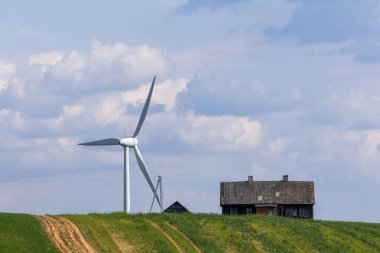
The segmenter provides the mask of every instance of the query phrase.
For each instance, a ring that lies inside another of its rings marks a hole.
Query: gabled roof
[[[314,187],[314,181],[240,181],[238,182],[221,182],[220,189],[220,205],[259,204],[315,204]]]
[[[175,202],[164,210],[164,212],[173,212],[172,210],[175,208],[182,208],[184,212],[190,212],[187,208],[177,201],[175,201]]]

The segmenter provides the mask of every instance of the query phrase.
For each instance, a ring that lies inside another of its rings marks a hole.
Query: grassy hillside
[[[77,226],[88,243],[98,252],[224,252],[380,252],[380,224],[364,223],[319,221],[292,219],[254,215],[250,216],[229,216],[201,214],[189,214],[181,215],[165,214],[127,215],[119,213],[111,214],[63,215]],[[38,220],[33,216],[29,215],[0,213],[0,252],[57,252],[45,233]]]
[[[303,220],[278,217],[268,217],[255,215],[251,216],[230,216],[199,214],[173,215],[172,214],[130,215],[116,213],[103,215],[94,214],[88,215],[66,215],[65,217],[75,223],[92,246],[99,252],[121,252],[118,242],[122,241],[127,249],[134,252],[178,252],[178,247],[184,252],[198,252],[191,244],[191,240],[203,252],[347,252],[380,252],[380,224]],[[168,238],[165,233],[176,243],[177,248]],[[178,231],[182,231],[187,237],[182,236]]]
[[[53,252],[59,252],[53,244],[48,238],[43,229],[39,221],[33,216],[25,214],[18,214],[0,213],[0,252],[16,252],[14,253],[23,252],[44,252],[48,253]]]

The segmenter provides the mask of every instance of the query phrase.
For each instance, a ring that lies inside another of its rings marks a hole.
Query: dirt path
[[[194,244],[192,240],[185,235],[185,234],[180,231],[174,226],[172,225],[168,222],[165,223],[170,226],[172,228],[177,232],[184,238],[192,245],[196,252],[201,253],[202,253],[200,249]]]
[[[151,225],[159,230],[164,234],[171,243],[175,246],[178,251],[179,252],[184,253],[184,252],[179,246],[173,239],[174,238],[172,238],[156,224],[149,220],[147,220]]]
[[[55,217],[45,215],[41,216],[37,216],[41,221],[44,227],[54,242],[61,252],[66,253],[96,253],[84,238],[77,227],[70,221],[64,218],[60,217]]]

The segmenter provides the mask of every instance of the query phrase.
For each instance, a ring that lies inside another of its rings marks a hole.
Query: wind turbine
[[[156,76],[154,76],[148,95],[139,120],[136,128],[133,135],[129,137],[121,138],[123,139],[113,138],[105,139],[89,142],[81,143],[78,145],[93,146],[98,146],[119,145],[123,147],[124,151],[124,212],[130,213],[130,176],[129,155],[130,147],[134,150],[137,162],[154,195],[162,211],[162,205],[160,200],[158,196],[147,167],[144,161],[140,151],[138,147],[138,140],[137,138],[146,116],[154,87]]]

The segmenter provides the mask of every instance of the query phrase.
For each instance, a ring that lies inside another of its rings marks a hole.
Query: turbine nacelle
[[[124,147],[129,147],[134,148],[138,143],[138,139],[136,138],[131,137],[127,137],[120,140],[120,145]]]

